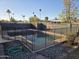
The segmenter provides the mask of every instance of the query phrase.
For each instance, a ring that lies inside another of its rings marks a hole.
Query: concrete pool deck
[[[48,31],[41,31],[44,33],[51,35],[55,35],[61,37],[65,37],[67,35],[56,33]]]
[[[61,37],[61,38],[54,40],[57,42],[63,42],[67,40],[66,37],[66,35],[57,33],[55,33],[48,31],[42,31],[42,32],[50,35],[54,35],[60,37]]]
[[[1,37],[1,34],[0,37],[0,43],[11,42],[13,40],[6,40]]]

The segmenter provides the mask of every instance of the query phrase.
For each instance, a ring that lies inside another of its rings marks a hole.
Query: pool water
[[[10,59],[35,59],[34,56],[35,55],[30,52],[32,51],[29,51],[29,49],[22,45],[23,44],[19,41],[11,41],[13,42],[8,42],[3,44],[4,48],[5,55],[11,56],[10,57]],[[30,58],[30,56],[31,56],[31,57]]]
[[[31,41],[34,46],[34,49],[39,49],[43,48],[47,45],[48,46],[54,43],[52,43],[55,39],[59,38],[54,35],[50,35],[40,32],[38,32],[36,33],[32,35],[28,35],[27,38],[28,39]]]

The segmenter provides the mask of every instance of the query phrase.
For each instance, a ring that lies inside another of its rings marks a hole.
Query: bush
[[[71,32],[67,33],[66,37],[68,41],[69,46],[70,45],[73,45],[76,37],[76,34]]]

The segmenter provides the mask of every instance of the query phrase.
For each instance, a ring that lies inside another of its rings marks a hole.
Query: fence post
[[[45,31],[45,49],[47,47],[47,43],[46,36],[46,29]]]
[[[0,35],[2,39],[3,37],[3,33],[1,25],[0,27]]]

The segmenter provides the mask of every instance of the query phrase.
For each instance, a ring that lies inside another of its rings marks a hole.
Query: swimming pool
[[[15,41],[4,43],[3,44],[4,48],[3,51],[4,49],[4,54],[9,56],[9,59],[35,59],[35,55],[30,51],[29,50],[29,49],[24,46],[20,41],[15,40]],[[31,56],[31,57],[30,58],[30,56]]]
[[[34,50],[36,50],[47,47],[53,44],[54,40],[60,38],[54,35],[49,35],[45,33],[39,32],[38,32],[32,35],[27,35],[27,37],[26,38],[32,42],[32,46]]]
[[[20,32],[8,32],[9,37],[10,36],[15,36],[13,37],[21,35],[22,36],[26,38],[26,40],[30,41],[32,44],[28,44],[30,43],[26,44],[31,48],[29,49],[36,50],[47,47],[53,44],[54,40],[60,38],[57,36],[53,35],[49,35],[45,33],[44,33],[41,31],[24,31]]]

